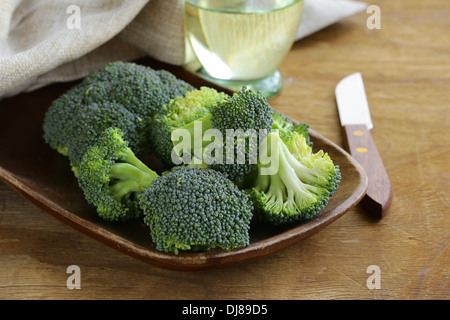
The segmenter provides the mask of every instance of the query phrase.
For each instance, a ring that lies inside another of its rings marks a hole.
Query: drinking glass
[[[303,9],[303,0],[185,0],[185,27],[186,39],[195,56],[198,68],[194,67],[195,71],[209,80],[237,92],[242,86],[263,93],[268,99],[278,94],[282,88],[283,80],[278,68],[294,43],[301,20]]]

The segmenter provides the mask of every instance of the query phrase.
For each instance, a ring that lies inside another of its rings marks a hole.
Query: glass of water
[[[282,77],[278,68],[294,43],[301,20],[303,9],[303,0],[185,0],[185,28],[186,38],[195,55],[198,67],[195,71],[209,80],[229,89],[237,91],[243,86],[262,93],[268,98],[275,96],[282,89]]]

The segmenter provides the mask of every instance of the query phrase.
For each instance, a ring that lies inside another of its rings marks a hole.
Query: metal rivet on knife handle
[[[355,130],[354,132],[353,130],[353,135],[356,136],[363,136],[364,134],[364,132],[360,130]]]
[[[356,148],[356,151],[359,153],[365,153],[369,150],[367,148],[363,147],[360,147]]]

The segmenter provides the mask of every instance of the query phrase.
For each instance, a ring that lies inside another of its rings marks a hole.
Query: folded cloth
[[[366,10],[367,4],[363,2],[344,0],[304,0],[304,10],[301,24],[297,33],[296,39],[299,40],[320,30],[341,20]]]
[[[184,0],[136,0],[132,1],[110,0],[1,0],[0,5],[0,98],[13,95],[25,91],[31,91],[51,83],[75,80],[85,76],[91,71],[108,62],[119,60],[130,61],[147,55],[164,62],[182,66],[187,60],[183,27],[183,14]],[[365,3],[349,0],[304,0],[304,14],[296,39],[300,39],[342,19],[363,11],[366,7]]]

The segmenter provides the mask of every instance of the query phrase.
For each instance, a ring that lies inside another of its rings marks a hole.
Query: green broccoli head
[[[75,113],[82,104],[84,92],[86,90],[85,86],[80,85],[76,85],[63,94],[55,100],[51,104],[44,116],[43,127],[43,136],[44,140],[49,146],[65,156],[68,156],[69,148],[67,142],[71,137],[67,133],[67,124],[71,122]]]
[[[44,139],[50,146],[62,154],[69,157],[73,167],[76,168],[86,148],[90,146],[107,127],[113,126],[122,130],[125,134],[125,139],[129,142],[130,146],[137,155],[147,154],[151,152],[149,132],[152,116],[168,101],[194,87],[177,78],[172,74],[164,70],[156,71],[148,67],[128,62],[115,62],[106,64],[101,68],[90,73],[81,83],[76,85],[53,102],[46,113],[43,125]]]
[[[225,134],[227,129],[240,129],[244,131],[251,130],[266,130],[268,135],[272,127],[274,111],[262,94],[243,87],[239,92],[234,94],[230,99],[221,103],[215,105],[211,110],[211,118],[212,126]]]
[[[179,96],[169,101],[170,102],[163,106],[163,110],[154,117],[150,131],[150,135],[152,142],[152,149],[155,155],[165,164],[169,166],[173,166],[172,155],[172,151],[174,147],[171,137],[173,131],[202,118],[208,115],[211,107],[216,104],[229,98],[225,93],[219,92],[212,88],[204,87],[188,91],[183,96]]]
[[[208,167],[222,173],[233,181],[237,183],[252,171],[255,166],[260,143],[271,130],[273,121],[273,110],[263,95],[243,87],[241,91],[221,102],[214,104],[206,115],[179,128],[187,131],[192,139],[188,147],[193,155],[204,160]],[[175,149],[185,151],[180,141],[172,137]],[[215,130],[214,138],[205,139],[205,134],[211,129]],[[180,158],[183,153],[179,152]]]
[[[72,166],[76,167],[87,149],[94,144],[103,131],[110,127],[116,127],[123,131],[130,146],[138,154],[142,154],[147,144],[147,138],[143,133],[146,126],[142,119],[129,111],[120,104],[109,102],[104,102],[101,104],[94,103],[90,104],[82,104],[71,110],[70,119],[67,115],[69,109],[59,104],[53,107],[60,108],[59,112],[54,112],[52,106],[46,116],[44,123],[44,137],[50,141],[56,136],[59,146],[64,146],[64,154],[67,155]],[[64,126],[60,125],[64,122]]]
[[[99,68],[90,72],[88,76],[83,80],[84,83],[89,84],[95,83],[106,82],[118,83],[124,78],[129,76],[133,76],[145,74],[151,70],[150,68],[131,62],[116,61],[105,64]]]
[[[189,91],[197,89],[190,84],[182,80],[177,78],[176,76],[169,72],[165,70],[157,70],[156,72],[160,80],[163,93],[163,104],[158,107],[158,112],[162,110],[162,106],[167,103],[172,99],[178,97],[182,97]]]
[[[261,157],[257,167],[257,174],[252,176],[245,183],[245,187],[251,198],[256,209],[255,218],[268,221],[276,225],[312,219],[327,203],[338,187],[341,177],[339,167],[335,165],[329,155],[321,151],[313,153],[304,136],[296,132],[280,135],[278,131],[274,130],[267,137],[260,153],[267,156],[263,163]]]
[[[121,104],[131,112],[137,115],[146,121],[160,111],[163,105],[173,98],[183,95],[186,91],[194,89],[191,85],[177,78],[172,74],[164,70],[160,70],[156,71],[149,67],[130,62],[113,62],[105,65],[99,69],[92,72],[83,81],[86,86],[90,88],[86,96],[87,102],[97,102],[112,101]]]
[[[246,193],[238,188],[228,179],[219,172],[209,169],[200,169],[184,167],[175,167],[171,171],[157,179],[154,183],[139,196],[139,202],[144,214],[144,221],[150,228],[151,236],[158,250],[177,254],[181,251],[202,251],[214,248],[221,248],[227,251],[249,245],[249,231],[252,214],[252,205]]]
[[[92,72],[83,82],[83,85],[87,87],[86,93],[84,99],[85,104],[95,103],[102,104],[106,102],[112,102],[120,105],[141,120],[141,126],[139,127],[141,144],[135,145],[131,139],[129,141],[135,153],[139,155],[152,153],[150,135],[151,123],[154,116],[161,111],[164,105],[173,98],[184,95],[187,91],[195,88],[191,85],[177,78],[169,72],[164,70],[154,70],[149,67],[130,62],[113,62],[105,65],[101,68]]]
[[[212,163],[208,166],[223,173],[234,182],[238,183],[246,176],[251,173],[256,163],[257,155],[259,151],[259,143],[271,130],[273,122],[273,110],[263,95],[243,87],[239,93],[234,94],[232,98],[225,102],[215,105],[211,111],[211,118],[212,126],[220,131],[226,138],[223,144],[224,158],[226,160],[221,163]],[[229,129],[233,130],[232,134]]]
[[[129,62],[114,62],[106,64],[100,68],[91,72],[82,82],[87,88],[84,99],[85,103],[102,103],[106,101],[111,101],[122,104],[128,110],[143,118],[147,117],[159,107],[159,101],[156,101],[162,90],[160,86],[161,82],[156,72],[151,68]]]
[[[117,128],[112,127],[105,130],[98,139],[97,142],[87,149],[77,169],[77,176],[80,188],[83,190],[85,197],[88,203],[96,207],[97,212],[100,217],[106,220],[113,221],[122,221],[142,216],[142,212],[137,204],[136,198],[144,190],[149,187],[159,175],[150,169],[136,157],[132,150],[128,147],[128,142],[123,139],[123,133]]]

